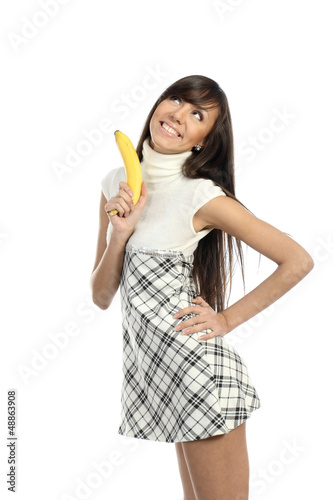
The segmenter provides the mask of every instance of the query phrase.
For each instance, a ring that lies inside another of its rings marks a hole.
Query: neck
[[[182,167],[186,160],[192,155],[192,151],[181,152],[183,153],[167,154],[160,153],[151,148],[149,144],[149,137],[143,142],[143,159],[141,163],[144,179],[146,182],[153,181],[162,181],[173,180],[182,175]]]

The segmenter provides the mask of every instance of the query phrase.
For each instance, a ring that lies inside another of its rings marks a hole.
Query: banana
[[[132,198],[134,206],[138,201],[141,195],[142,177],[142,171],[140,162],[138,156],[134,147],[131,141],[125,134],[118,130],[115,130],[115,137],[117,145],[122,157],[124,164],[126,175],[126,182],[132,190],[134,196]],[[118,210],[112,210],[107,213],[111,216],[118,214]]]

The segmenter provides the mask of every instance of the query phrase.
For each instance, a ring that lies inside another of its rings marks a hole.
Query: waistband
[[[183,261],[187,262],[192,263],[194,259],[194,255],[185,256],[182,251],[157,249],[153,249],[146,247],[131,244],[125,246],[125,252],[130,253],[141,253],[154,256],[159,256],[167,258],[176,258]]]

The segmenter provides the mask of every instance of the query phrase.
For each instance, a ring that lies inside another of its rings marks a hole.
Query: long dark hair
[[[207,77],[199,75],[192,75],[181,79],[169,86],[160,96],[152,108],[147,118],[136,150],[141,163],[143,156],[142,152],[144,140],[151,137],[150,130],[150,121],[158,105],[168,97],[175,96],[196,106],[213,107],[219,108],[219,114],[212,129],[204,140],[204,148],[200,151],[192,150],[192,154],[185,162],[183,166],[183,175],[189,178],[200,178],[211,179],[217,185],[221,187],[226,195],[234,199],[243,205],[235,196],[233,131],[229,107],[226,95],[215,81]],[[204,237],[200,240],[194,254],[192,274],[198,294],[216,311],[220,312],[224,310],[230,297],[234,264],[234,247],[236,247],[240,264],[245,293],[244,260],[241,241],[225,232],[214,228]],[[226,292],[227,284],[229,284],[229,296],[226,300]],[[228,256],[228,265],[225,263]]]

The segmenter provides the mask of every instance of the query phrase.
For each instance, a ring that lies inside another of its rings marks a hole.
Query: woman
[[[112,170],[103,178],[100,205],[100,224],[96,258],[91,280],[93,301],[102,309],[107,309],[120,285],[123,323],[123,377],[120,434],[143,439],[175,443],[185,500],[248,499],[249,473],[245,425],[252,411],[260,407],[260,401],[241,356],[228,344],[225,335],[273,303],[305,277],[315,264],[306,250],[282,232],[251,214],[235,197],[232,124],[226,96],[217,83],[207,77],[195,75],[183,78],[167,88],[154,105],[147,119],[137,149],[143,172],[142,196],[134,207],[123,166]],[[276,263],[278,267],[266,280],[231,306],[226,307],[226,283],[230,292],[233,264],[233,247],[236,246],[243,273],[242,241]],[[116,208],[119,214],[111,216],[107,213]]]

